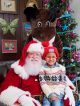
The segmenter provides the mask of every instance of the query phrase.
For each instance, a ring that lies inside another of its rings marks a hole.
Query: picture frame
[[[12,40],[2,39],[2,53],[17,53],[17,40]]]
[[[17,0],[0,0],[0,12],[5,13],[15,13],[16,15],[17,11]]]

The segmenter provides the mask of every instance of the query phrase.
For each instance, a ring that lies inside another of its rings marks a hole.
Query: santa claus
[[[21,104],[21,106],[40,106],[40,104],[37,100],[33,99],[36,98],[40,99],[42,94],[42,93],[39,82],[38,78],[38,74],[40,70],[41,66],[41,57],[43,53],[43,48],[41,44],[39,43],[34,42],[36,41],[32,41],[25,45],[25,47],[23,49],[21,59],[16,62],[12,64],[10,70],[7,75],[5,79],[5,80],[0,87],[0,101],[5,104],[9,106],[15,106],[16,103]]]
[[[0,102],[1,102],[9,106],[19,106],[15,104],[19,104],[23,106],[40,106],[40,103],[36,100],[35,99],[41,100],[43,94],[41,89],[40,84],[38,79],[38,75],[40,71],[42,64],[42,60],[41,58],[44,50],[42,45],[40,44],[42,43],[37,43],[34,41],[32,41],[30,42],[24,46],[20,60],[19,60],[11,65],[11,67],[5,79],[5,80],[0,87]],[[63,106],[69,106],[68,104],[69,102],[70,106],[75,106],[75,102],[72,94],[72,91],[68,86],[65,90],[65,99],[69,98],[68,101],[64,103],[65,105]],[[71,81],[68,81],[69,84],[72,85],[71,87],[75,88],[73,86],[70,82]]]

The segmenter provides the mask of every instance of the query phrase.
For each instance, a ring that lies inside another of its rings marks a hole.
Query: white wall
[[[78,35],[79,37],[79,41],[80,39],[80,0],[71,0],[70,3],[71,9],[75,12],[73,13],[72,14],[76,21],[78,25],[77,26],[75,31]],[[80,41],[75,44],[77,45],[77,48],[80,48]]]

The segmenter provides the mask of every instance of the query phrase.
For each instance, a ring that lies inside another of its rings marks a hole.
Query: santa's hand
[[[31,93],[27,91],[26,90],[26,95],[29,96],[31,96]]]
[[[41,106],[41,105],[38,101],[33,98],[30,99],[37,105],[35,106]]]
[[[18,102],[23,106],[35,106],[36,103],[37,106],[41,106],[39,102],[33,98],[25,95],[23,95],[19,98]]]
[[[31,99],[31,97],[24,95],[23,95],[19,98],[18,102],[23,106],[27,106],[25,105],[30,106],[35,106]]]
[[[75,106],[75,101],[72,90],[67,86],[65,90],[65,95],[64,100],[69,99],[69,105],[71,106]]]

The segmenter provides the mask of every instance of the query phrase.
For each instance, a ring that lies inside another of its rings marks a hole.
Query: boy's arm
[[[67,86],[69,86],[74,92],[76,89],[76,88],[69,78],[66,76],[66,82]]]
[[[55,91],[53,92],[50,87],[47,83],[45,77],[45,73],[44,72],[40,72],[39,77],[40,84],[42,89],[44,93],[47,97],[51,97],[49,96],[52,95],[54,92],[55,94]],[[57,94],[60,94],[60,91],[57,90]]]
[[[45,78],[45,73],[44,72],[40,72],[39,77],[39,79],[42,90],[47,97],[48,97],[51,92],[51,90],[49,86],[47,84]]]
[[[67,101],[69,100],[69,105],[71,106],[75,106],[75,100],[73,94],[73,92],[71,92],[76,90],[76,88],[72,82],[70,80],[67,75],[64,76],[66,76],[66,84],[65,93],[64,100],[68,100]],[[65,75],[66,73],[66,69],[63,71],[65,71]]]
[[[66,68],[65,67],[61,65],[63,70],[61,71],[64,71],[66,78],[66,85],[72,89],[74,92],[76,89],[76,88],[72,82],[71,81],[66,74]]]

